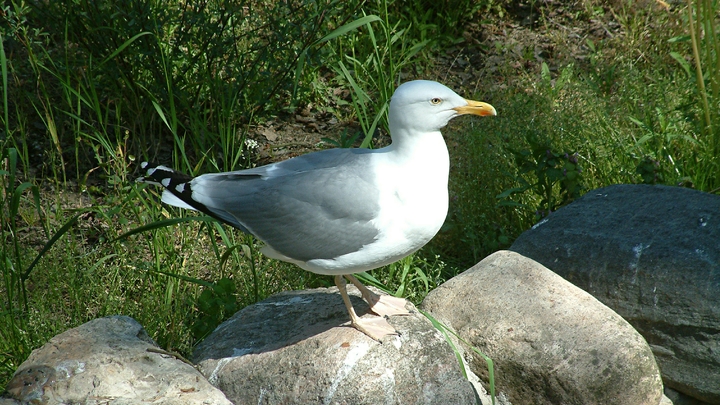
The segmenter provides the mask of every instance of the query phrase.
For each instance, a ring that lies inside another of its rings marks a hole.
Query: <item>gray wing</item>
[[[192,182],[193,198],[202,203],[215,214],[241,229],[249,231],[281,254],[296,260],[331,259],[358,250],[376,239],[379,231],[370,223],[379,213],[379,190],[373,182],[373,174],[369,167],[371,155],[368,150],[346,149],[334,149],[305,155],[275,164],[248,170],[199,176]]]

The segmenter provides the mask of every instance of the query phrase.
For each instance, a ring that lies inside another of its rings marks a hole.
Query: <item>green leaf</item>
[[[518,193],[524,192],[528,188],[522,187],[514,187],[516,188],[511,188],[502,192],[494,197],[497,199],[501,199],[506,198],[513,194]]]
[[[586,44],[590,50],[594,53],[596,52],[596,48],[594,43],[592,40],[588,39],[586,40]]]
[[[316,42],[318,44],[328,41],[343,35],[360,27],[361,26],[377,21],[382,21],[382,19],[376,15],[368,15],[357,20],[353,21],[338,28]]]
[[[691,40],[691,36],[689,35],[680,35],[682,36],[678,36],[668,39],[669,44],[670,43],[687,42]]]
[[[689,78],[693,77],[691,68],[689,64],[685,58],[677,52],[670,52],[670,56],[677,61],[686,73],[686,74]]]
[[[244,244],[236,244],[238,245],[229,246],[227,250],[223,254],[220,259],[219,262],[220,267],[223,268],[228,261],[232,253],[239,248],[245,253],[247,257],[250,257],[249,247]]]
[[[43,247],[36,257],[30,265],[22,275],[22,280],[26,280],[31,272],[35,266],[40,260],[44,255],[64,234],[68,232],[71,227],[76,223],[80,216],[85,213],[79,213],[66,222],[53,236]]]
[[[98,68],[104,64],[115,57],[136,40],[141,37],[147,35],[154,35],[150,32],[142,32],[134,36],[126,41],[118,47],[115,51],[102,61],[99,63]]]
[[[161,270],[150,270],[150,272],[160,274],[178,279],[189,282],[206,287],[212,288],[214,284],[210,282],[203,280],[183,275],[165,271]]]
[[[651,134],[646,134],[637,141],[636,145],[641,145],[653,138],[653,135]]]
[[[420,269],[419,267],[415,267],[415,272],[416,276],[413,280],[413,281],[418,280],[422,281],[424,285],[426,294],[430,289],[429,279],[425,272]]]
[[[486,362],[488,369],[488,382],[491,399],[493,405],[495,404],[495,389],[494,366],[493,360],[461,337],[451,329],[425,311],[418,309],[418,311],[426,317],[433,325],[437,329],[443,334],[446,340],[450,345],[458,360],[464,376],[467,378],[467,375],[463,360],[460,352],[450,338],[448,332],[457,338],[458,340],[466,345],[473,351],[482,357]]]
[[[387,293],[392,295],[393,293],[382,283],[370,274],[366,272],[361,272],[353,275],[364,284],[368,284],[373,286]]]
[[[646,130],[652,132],[651,128],[650,128],[643,122],[633,117],[628,117],[631,121],[641,128]]]
[[[153,222],[139,227],[125,233],[110,241],[115,242],[126,238],[130,236],[152,230],[175,225],[181,223],[195,221],[213,222],[217,222],[217,220],[209,216],[194,216],[196,217],[175,218],[167,219]]]
[[[360,146],[362,148],[367,148],[369,147],[378,124],[380,120],[386,112],[390,103],[385,102],[375,117],[372,124],[367,133]]]
[[[4,38],[0,33],[0,73],[2,77],[3,99],[3,113],[5,128],[5,132],[6,136],[10,136],[9,106],[8,101],[8,85],[7,76],[8,78],[7,59],[6,54],[4,48]]]
[[[152,103],[155,109],[160,116],[160,117],[167,127],[172,131],[172,128],[165,115],[161,107],[155,100],[151,100]]]
[[[302,51],[298,58],[295,70],[295,76],[293,82],[293,88],[292,95],[293,101],[297,94],[297,90],[299,81],[303,70],[305,65],[306,54],[306,50]]]
[[[204,289],[201,293],[197,301],[197,305],[199,310],[204,313],[208,314],[212,314],[217,311],[217,307],[215,304],[215,297],[214,293],[212,289]]]
[[[504,200],[497,203],[496,207],[516,207],[520,208],[527,207],[527,205],[525,204],[513,201]]]
[[[442,333],[445,338],[446,342],[450,345],[452,350],[455,355],[462,372],[464,378],[468,379],[466,368],[460,352],[450,337],[447,332],[448,328],[429,314],[421,310],[418,311],[425,316],[432,324],[436,329]]]
[[[30,182],[24,182],[17,187],[12,194],[11,203],[9,207],[11,216],[15,216],[18,213],[20,201],[22,194],[26,189],[34,187]]]
[[[543,81],[544,82],[549,85],[551,81],[551,77],[549,67],[544,61],[541,66],[541,77]]]

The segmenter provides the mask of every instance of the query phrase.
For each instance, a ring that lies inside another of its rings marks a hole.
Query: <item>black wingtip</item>
[[[139,165],[145,172],[144,176],[138,178],[137,181],[152,184],[163,187],[165,191],[163,194],[163,202],[184,208],[190,208],[204,213],[222,222],[229,223],[227,221],[216,214],[203,204],[195,200],[193,197],[192,183],[193,177],[180,172],[175,171],[165,166],[156,164],[151,162],[143,162]],[[167,195],[168,192],[187,206],[179,205],[166,199]],[[236,226],[234,223],[230,225]]]
[[[138,178],[136,181],[150,183],[160,185],[166,188],[190,181],[193,177],[180,172],[175,171],[168,167],[150,162],[145,161],[140,164],[141,169],[145,171],[145,175]]]
[[[142,183],[147,183],[162,186],[160,182],[152,176],[156,168],[160,166],[160,165],[148,161],[144,161],[140,163],[141,170],[143,170],[145,174],[142,176],[137,178],[135,182]]]

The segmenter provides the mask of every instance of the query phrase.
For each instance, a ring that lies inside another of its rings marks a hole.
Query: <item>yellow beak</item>
[[[498,115],[494,107],[488,103],[471,100],[466,99],[467,105],[453,108],[461,115],[468,114],[483,116],[493,116]]]

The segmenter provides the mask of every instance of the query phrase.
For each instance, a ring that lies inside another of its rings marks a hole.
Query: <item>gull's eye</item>
[[[443,101],[441,100],[443,99],[435,97],[437,98],[433,98],[430,100],[431,104],[436,105],[440,104]]]

